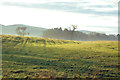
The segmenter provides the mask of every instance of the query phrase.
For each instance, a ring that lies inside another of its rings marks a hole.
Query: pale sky
[[[33,26],[47,28],[61,27],[66,28],[70,27],[70,25],[78,25],[78,30],[83,30],[96,31],[103,32],[109,34],[117,34],[118,32],[118,0],[0,0],[0,24],[7,25],[19,24],[23,24]]]

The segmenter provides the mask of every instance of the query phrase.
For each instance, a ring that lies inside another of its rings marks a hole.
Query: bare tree
[[[30,34],[26,32],[27,27],[19,27],[17,28],[16,29],[16,33],[21,36],[28,35]]]
[[[72,30],[71,35],[71,40],[75,39],[74,38],[74,33],[77,28],[77,25],[71,25],[72,29],[71,32]]]
[[[71,25],[73,29],[71,30],[74,31],[77,29],[77,25]]]

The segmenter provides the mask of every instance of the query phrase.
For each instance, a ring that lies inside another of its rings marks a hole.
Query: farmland
[[[73,41],[67,40],[49,39],[45,38],[29,37],[14,36],[6,35],[2,35],[2,62],[3,78],[115,78],[119,77],[118,72],[118,66],[119,68],[118,61],[118,42],[116,41]]]

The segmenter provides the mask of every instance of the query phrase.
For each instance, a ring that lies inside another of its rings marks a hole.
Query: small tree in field
[[[16,33],[21,36],[28,35],[30,34],[26,32],[27,27],[19,27],[17,28],[16,29]]]

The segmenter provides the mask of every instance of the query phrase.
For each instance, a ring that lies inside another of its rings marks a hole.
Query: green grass
[[[118,42],[116,41],[81,41],[83,42],[77,41],[64,40],[50,39],[40,38],[32,37],[22,37],[18,36],[2,35],[2,52],[3,52],[2,56],[2,60],[3,64],[2,63],[3,71],[3,78],[27,78],[25,77],[32,78],[115,78],[119,77],[118,72],[119,74],[118,69],[119,65],[118,64]],[[25,42],[27,38],[29,38],[29,39],[25,45]]]

